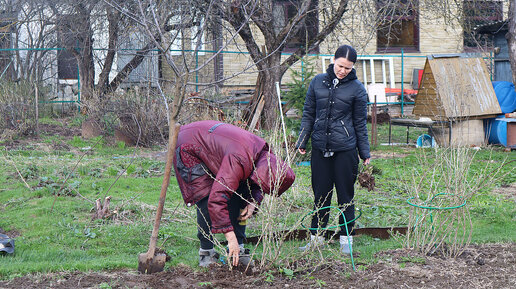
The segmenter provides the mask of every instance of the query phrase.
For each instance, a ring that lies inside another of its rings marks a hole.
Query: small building
[[[419,91],[417,95],[413,112],[415,116],[424,117],[442,123],[442,128],[433,131],[439,145],[449,145],[449,140],[454,145],[483,145],[485,140],[483,123],[482,119],[492,117],[501,113],[500,107],[488,74],[486,64],[482,58],[470,58],[463,55],[435,55],[427,57]]]

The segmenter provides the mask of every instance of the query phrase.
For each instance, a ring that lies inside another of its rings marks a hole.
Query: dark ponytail
[[[356,63],[357,59],[357,54],[356,50],[352,47],[348,45],[341,45],[336,51],[334,56],[335,60],[339,58],[343,57],[348,60],[354,63]]]

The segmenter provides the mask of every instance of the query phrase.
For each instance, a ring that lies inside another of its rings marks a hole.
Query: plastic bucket
[[[431,136],[427,134],[423,134],[419,136],[416,143],[416,147],[421,148],[426,148],[435,147],[436,144],[435,139]]]

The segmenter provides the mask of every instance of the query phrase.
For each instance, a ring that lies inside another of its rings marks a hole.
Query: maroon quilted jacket
[[[240,182],[247,180],[250,184],[253,201],[259,204],[263,198],[262,192],[270,194],[272,193],[280,195],[290,187],[294,181],[295,175],[291,168],[269,151],[269,146],[263,139],[241,128],[228,124],[215,121],[199,121],[181,127],[178,137],[174,162],[176,176],[185,203],[189,206],[208,196],[208,209],[212,224],[212,233],[225,233],[233,230],[229,217],[228,206],[228,201],[239,186]]]

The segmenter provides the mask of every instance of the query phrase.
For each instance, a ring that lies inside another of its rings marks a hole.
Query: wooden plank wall
[[[420,86],[418,93],[416,97],[413,113],[414,115],[422,117],[428,117],[435,120],[441,120],[445,117],[445,112],[442,105],[438,95],[435,81],[429,61],[427,59],[425,64]]]
[[[490,116],[501,113],[501,111],[484,62],[481,58],[465,58],[454,57],[450,58],[443,58],[427,59],[424,72],[422,86],[417,96],[414,111],[414,115],[427,116],[433,119],[461,119],[472,117]]]

